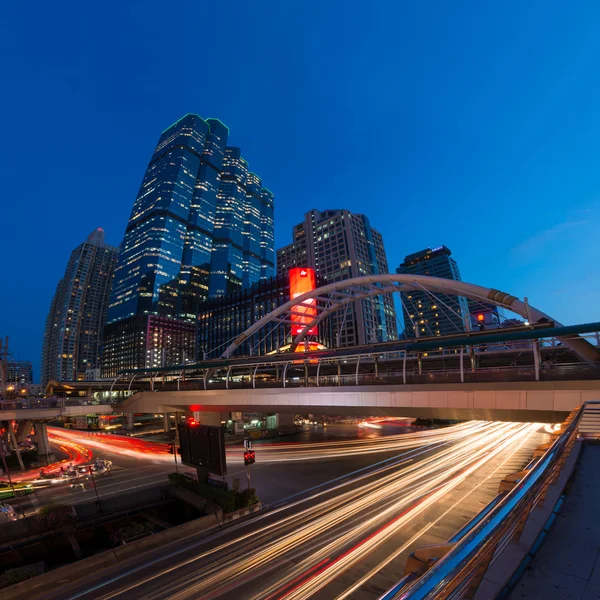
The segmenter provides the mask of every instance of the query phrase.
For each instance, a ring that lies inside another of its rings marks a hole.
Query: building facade
[[[33,370],[32,363],[28,361],[23,361],[9,360],[5,362],[6,368],[6,384],[16,386],[30,386],[33,382]]]
[[[309,267],[315,270],[317,277],[331,283],[365,275],[388,274],[388,265],[382,235],[372,228],[366,216],[336,209],[323,211],[313,210],[305,214],[305,220],[293,228],[293,242],[277,251],[277,275],[281,276],[294,267]],[[366,344],[397,339],[396,313],[391,295],[382,295],[349,304],[345,309],[332,314],[329,318],[329,327],[332,343],[336,347]]]
[[[200,304],[208,299],[249,286],[274,274],[273,221],[273,194],[262,187],[262,180],[249,170],[239,148],[227,146],[229,129],[217,119],[205,119],[189,113],[163,132],[154,151],[133,207],[121,247],[105,335],[105,364],[102,372],[105,377],[113,376],[118,365],[134,368],[176,364],[184,354],[189,359],[194,359],[195,333],[192,334]],[[157,358],[157,348],[153,343],[160,338],[172,345]],[[194,339],[190,350],[188,335]]]
[[[159,315],[146,315],[142,314],[106,325],[104,336],[105,340],[101,372],[103,378],[112,378],[117,376],[120,371],[137,369],[146,367],[151,368],[176,365],[195,358],[196,332],[196,325],[194,321],[171,318]]]
[[[201,305],[198,315],[198,359],[215,358],[221,355],[227,346],[250,326],[273,310],[291,300],[289,276],[286,274],[260,281],[249,287],[230,294],[210,299]],[[292,341],[290,326],[279,322],[269,322],[253,336],[244,340],[236,350],[236,354],[249,356],[277,352]],[[328,319],[324,319],[319,325],[317,336],[310,336],[311,340],[327,346],[331,343]]]
[[[400,292],[405,329],[405,336],[409,338],[436,336],[464,332],[469,322],[469,307],[466,298],[462,297],[437,293],[434,295],[424,291]],[[395,270],[399,274],[406,274],[430,276],[461,281],[459,269],[456,262],[451,256],[451,252],[445,245],[433,249],[429,248],[406,256],[403,263]]]
[[[46,321],[42,353],[41,383],[44,387],[49,380],[64,381],[74,381],[83,379],[87,369],[99,367],[101,350],[114,271],[118,256],[118,249],[105,244],[104,231],[98,227],[85,241],[72,252],[63,277],[58,283]]]

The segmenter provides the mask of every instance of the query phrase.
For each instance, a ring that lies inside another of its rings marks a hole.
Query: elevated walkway
[[[600,521],[597,517],[597,511],[600,504],[600,445],[586,443],[584,447],[571,489],[554,525],[529,568],[510,595],[510,600],[534,599],[556,599],[567,600],[600,598]]]
[[[53,419],[68,416],[82,416],[90,414],[112,414],[113,410],[112,405],[92,403],[87,399],[45,398],[41,399],[13,400],[0,401],[0,421],[15,420],[27,420],[32,421]]]
[[[347,415],[409,416],[458,420],[478,419],[512,421],[532,421],[554,423],[562,421],[571,410],[587,401],[600,397],[600,381],[572,381],[568,382],[507,382],[472,384],[372,386],[218,390],[172,391],[139,392],[129,398],[115,410],[134,413],[147,413],[185,411],[226,412],[230,411],[316,413]]]

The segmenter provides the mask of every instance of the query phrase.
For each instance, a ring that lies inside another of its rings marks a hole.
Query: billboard
[[[310,268],[293,268],[289,270],[290,290],[290,297],[293,299],[315,289],[316,285],[316,279],[314,270]],[[316,299],[309,299],[304,301],[302,305],[297,305],[292,308],[292,313],[291,317],[292,325],[292,335],[294,336],[300,333],[304,329],[305,325],[311,322],[317,316]],[[313,335],[317,335],[317,325],[308,329],[308,334]]]
[[[205,468],[210,472],[222,476],[227,473],[225,452],[224,431],[221,427],[183,423],[179,425],[181,457],[182,463],[188,466]]]

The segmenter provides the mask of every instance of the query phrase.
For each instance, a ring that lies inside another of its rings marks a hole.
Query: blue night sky
[[[230,127],[230,144],[237,145],[276,198],[276,248],[291,241],[291,228],[311,208],[345,208],[365,214],[384,237],[391,272],[407,254],[428,246],[447,245],[458,262],[464,281],[497,287],[522,298],[566,324],[598,320],[600,223],[600,11],[596,2],[384,2],[186,1],[166,4],[155,0],[112,2],[3,3],[0,16],[2,146],[0,152],[4,283],[0,300],[0,335],[9,335],[15,358],[33,361],[37,380],[44,322],[54,290],[72,250],[97,226],[105,228],[108,242],[119,245],[144,171],[161,131],[188,111],[220,119]]]

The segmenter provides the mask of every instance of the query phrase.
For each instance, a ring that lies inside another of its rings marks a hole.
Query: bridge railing
[[[120,375],[116,381],[127,384],[129,392],[149,390],[179,391],[188,390],[350,386],[355,385],[383,385],[443,383],[468,383],[506,381],[555,381],[581,379],[600,379],[600,364],[581,361],[564,343],[565,339],[546,338],[539,340],[522,340],[505,347],[500,344],[480,344],[438,347],[424,351],[391,349],[393,350],[351,354],[353,348],[324,353],[293,353],[240,358],[141,371]],[[595,333],[591,340],[598,338]]]
[[[427,384],[461,383],[594,380],[600,379],[600,365],[590,365],[583,363],[564,363],[538,367],[534,365],[522,364],[502,366],[473,366],[461,369],[452,364],[427,365],[423,362],[419,365],[417,361],[388,361],[375,367],[373,361],[364,360],[359,363],[351,361],[339,365],[293,364],[295,362],[270,368],[266,366],[258,371],[254,365],[227,370],[189,374],[167,375],[151,378],[139,377],[136,381],[137,391],[192,391],[218,389],[289,388]]]
[[[428,569],[421,575],[411,571],[379,600],[419,600],[445,598],[467,598],[472,597],[483,578],[489,566],[508,543],[519,540],[527,520],[534,509],[542,505],[549,486],[557,479],[561,469],[578,435],[579,425],[586,406],[591,405],[600,405],[600,401],[589,401],[578,409],[566,426],[562,433],[539,459],[515,481],[513,489],[494,501],[494,505],[462,538],[446,547],[441,557],[429,559]]]

